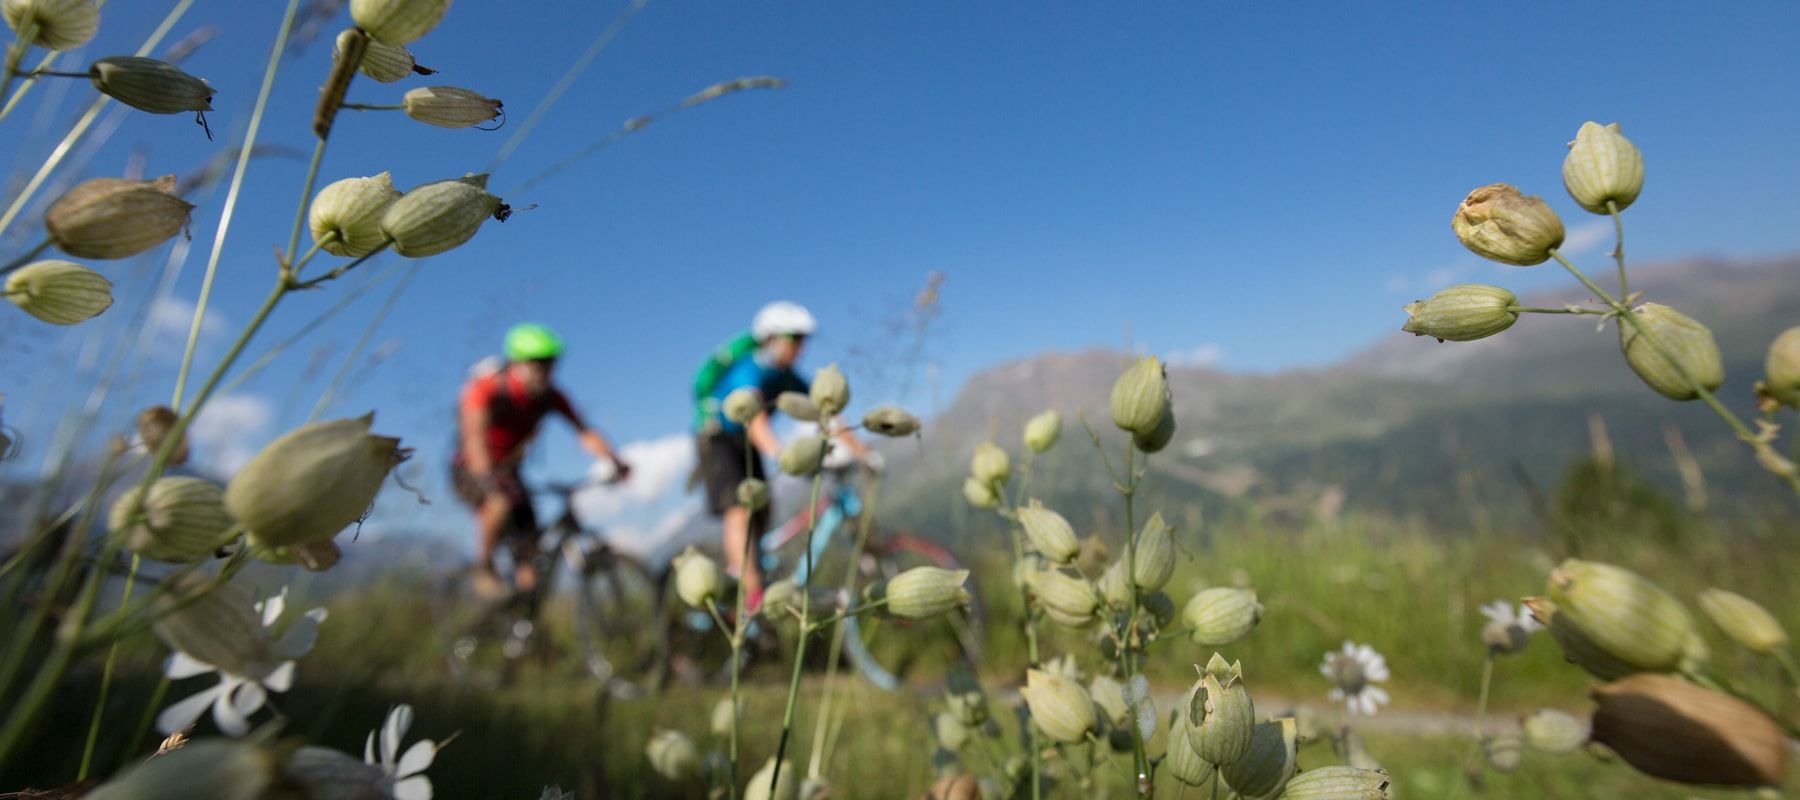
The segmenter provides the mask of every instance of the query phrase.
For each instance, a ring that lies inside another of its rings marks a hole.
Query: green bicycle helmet
[[[505,339],[505,351],[508,358],[513,361],[530,361],[556,358],[562,353],[563,343],[560,337],[544,325],[532,323],[523,323],[513,326],[507,333]]]

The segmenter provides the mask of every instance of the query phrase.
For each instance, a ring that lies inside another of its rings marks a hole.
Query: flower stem
[[[71,72],[42,69],[17,72],[19,76],[34,79],[42,77],[57,77],[87,79],[91,76],[85,72]]]
[[[1792,686],[1800,688],[1800,666],[1797,666],[1791,652],[1784,648],[1775,651],[1774,656],[1781,668],[1785,677]]]
[[[1126,481],[1121,490],[1124,496],[1126,516],[1127,561],[1125,577],[1130,588],[1131,605],[1119,650],[1121,663],[1127,683],[1137,674],[1138,665],[1135,651],[1138,639],[1137,625],[1140,597],[1135,568],[1136,556],[1135,498],[1141,473],[1134,466],[1136,443],[1128,438],[1125,463]],[[1130,721],[1136,782],[1132,789],[1136,796],[1148,797],[1153,791],[1149,764],[1141,729],[1134,719]],[[1165,409],[1164,414],[1173,413],[1173,409]],[[1146,466],[1149,456],[1147,452],[1145,458]]]
[[[783,718],[782,730],[777,749],[769,786],[770,795],[775,796],[784,756],[791,732],[797,701],[807,642],[810,637],[809,627],[811,590],[809,586],[801,585],[801,618],[793,668]],[[812,559],[812,540],[817,524],[817,504],[822,474],[815,471],[808,508],[808,523],[804,548],[806,571],[809,580],[814,573]]]
[[[817,778],[824,772],[824,764],[829,762],[825,748],[827,727],[835,727],[834,716],[841,717],[841,713],[836,713],[836,679],[846,631],[841,623],[845,615],[873,608],[873,604],[841,613],[832,620],[832,636],[827,649],[826,674],[808,767],[808,777]],[[858,520],[858,533],[845,569],[845,574],[840,589],[848,599],[857,597],[856,579],[862,556],[872,529],[882,481],[878,476],[872,480],[864,510]],[[833,738],[831,751],[835,751],[836,740]]]
[[[1507,307],[1508,311],[1519,313],[1562,314],[1585,315],[1603,315],[1609,313],[1608,311],[1578,307],[1549,308],[1543,307],[1532,307],[1516,305]]]
[[[9,274],[25,266],[52,245],[52,240],[47,237],[24,254],[9,262],[0,269],[0,277]]]
[[[38,33],[37,17],[28,11],[17,32],[15,41],[9,45],[5,55],[4,76],[0,78],[0,99],[4,99],[15,79],[19,76],[18,65],[29,52]]]
[[[118,639],[114,639],[111,645],[104,665],[101,684],[76,780],[81,782],[87,778],[96,744],[113,674],[113,670],[118,650]],[[123,596],[120,602],[121,607],[129,603],[141,562],[141,555],[133,554],[131,566],[124,585]]]
[[[1021,624],[1025,634],[1028,653],[1028,668],[1036,668],[1039,663],[1038,643],[1033,618],[1029,589],[1022,584],[1018,588],[1021,605]],[[1035,727],[1027,721],[1024,726],[1031,768],[1032,794],[1033,800],[1041,798],[1041,754],[1038,747]],[[1023,531],[1016,512],[1008,518],[1015,556],[1015,564],[1022,564],[1025,557],[1023,547]],[[1002,500],[1000,508],[1012,507],[1003,484],[999,489]]]
[[[1614,224],[1616,241],[1613,255],[1616,262],[1621,297],[1629,299],[1630,294],[1626,271],[1626,264],[1624,252],[1624,240],[1622,220],[1618,206],[1614,200],[1608,199],[1607,204],[1608,210]]]
[[[1468,776],[1470,765],[1479,754],[1483,739],[1482,726],[1488,702],[1495,658],[1494,652],[1489,650],[1484,661],[1479,691],[1477,709],[1472,723],[1475,735],[1471,748],[1462,761],[1450,796],[1452,800],[1460,796],[1464,787],[1468,782]]]
[[[384,105],[353,103],[343,103],[340,108],[361,111],[375,111],[404,110],[405,106],[400,104],[388,105]]]
[[[1695,380],[1657,335],[1648,328],[1629,307],[1597,285],[1557,250],[1553,249],[1549,253],[1578,280],[1635,329],[1696,393],[1698,397],[1722,419],[1759,456],[1779,456],[1768,443],[1752,432],[1738,417],[1722,404],[1712,392]],[[1786,481],[1796,494],[1800,496],[1800,471],[1775,472]]]
[[[304,228],[314,188],[328,140],[328,137],[319,137],[316,143],[297,208],[285,257],[287,263],[292,263],[297,250],[301,232]]]

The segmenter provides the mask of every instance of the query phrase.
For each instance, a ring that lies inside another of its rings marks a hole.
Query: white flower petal
[[[261,613],[263,628],[273,628],[285,609],[285,604],[288,588],[284,586],[278,593],[262,602],[257,603],[255,607],[257,611]]]
[[[383,764],[392,767],[396,762],[401,741],[412,722],[413,712],[409,704],[399,704],[391,709],[385,721],[381,734],[381,755]]]
[[[164,735],[172,734],[193,725],[226,687],[221,683],[176,702],[162,711],[156,719],[157,730]]]
[[[1540,623],[1529,613],[1529,609],[1525,606],[1521,605],[1515,621],[1527,634],[1543,629],[1544,626]]]
[[[295,669],[295,661],[286,661],[272,669],[260,682],[267,690],[279,693],[288,691],[293,684]]]
[[[1505,600],[1498,600],[1482,605],[1479,609],[1482,614],[1492,621],[1508,624],[1511,620],[1513,615],[1512,607],[1509,602]]]
[[[308,653],[316,642],[318,626],[325,616],[324,609],[320,608],[309,612],[296,621],[286,630],[275,644],[274,651],[281,658],[296,659]]]
[[[436,745],[432,740],[426,739],[414,743],[400,758],[395,771],[395,776],[402,778],[417,775],[430,766],[436,753]]]
[[[1390,702],[1390,696],[1385,690],[1378,687],[1369,686],[1364,691],[1364,696],[1370,700],[1370,713],[1374,713],[1374,707],[1375,703],[1386,704]]]
[[[239,682],[218,696],[212,706],[212,715],[215,723],[222,733],[234,738],[243,736],[249,729],[247,717],[261,706],[261,701],[267,697],[256,684]],[[235,697],[252,687],[256,690],[243,700]],[[256,700],[256,706],[245,710],[244,706],[251,699]]]
[[[204,674],[215,671],[217,667],[192,657],[180,651],[176,651],[171,656],[165,666],[165,675],[172,680],[177,680]]]
[[[366,764],[375,765],[379,763],[375,757],[375,741],[376,733],[371,731],[366,739],[365,744],[364,760]]]
[[[393,794],[395,800],[431,800],[433,796],[430,780],[422,776],[413,776],[400,781],[395,784]]]

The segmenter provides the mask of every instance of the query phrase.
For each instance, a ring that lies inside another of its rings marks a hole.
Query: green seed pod
[[[999,495],[991,485],[971,476],[965,479],[963,486],[963,495],[966,501],[973,507],[984,510],[997,508],[1000,501]]]
[[[1453,218],[1453,228],[1459,240],[1469,249],[1484,258],[1518,266],[1530,266],[1542,263],[1550,258],[1550,251],[1561,246],[1565,236],[1563,223],[1540,197],[1524,195],[1513,185],[1497,183],[1476,189],[1463,200]]]
[[[435,71],[418,67],[414,55],[405,47],[387,44],[370,38],[357,68],[361,73],[379,82],[393,83],[415,74],[430,74]],[[341,58],[346,46],[346,39],[354,34],[352,30],[346,30],[337,37],[334,58]]]
[[[1109,565],[1096,583],[1099,595],[1107,607],[1117,610],[1129,610],[1132,602],[1132,591],[1129,583],[1125,578],[1126,563],[1121,559]]]
[[[1523,602],[1538,622],[1543,625],[1560,646],[1567,660],[1603,680],[1610,680],[1639,671],[1637,667],[1618,658],[1604,649],[1578,628],[1548,598],[1528,597]]]
[[[709,608],[711,602],[718,598],[723,579],[720,569],[712,559],[690,546],[672,562],[675,573],[677,595],[689,606],[703,610]]]
[[[917,433],[921,426],[918,418],[901,409],[889,406],[883,406],[872,410],[865,415],[862,422],[863,427],[871,432],[890,437],[904,437]]]
[[[309,209],[309,228],[313,238],[325,252],[340,256],[361,257],[375,252],[387,243],[389,237],[382,231],[382,221],[390,206],[403,195],[393,187],[389,173],[383,172],[371,177],[341,179],[326,186],[315,196]]]
[[[948,711],[942,711],[934,715],[932,722],[933,731],[939,745],[948,750],[953,751],[959,750],[969,741],[970,731],[954,714]]]
[[[729,393],[723,401],[722,410],[726,419],[738,425],[746,425],[764,411],[761,398],[757,390],[747,387],[741,387]]]
[[[5,278],[4,291],[7,299],[37,319],[53,324],[74,325],[103,313],[112,303],[111,282],[99,273],[75,263],[61,260],[46,260],[33,263],[19,269]]]
[[[1020,692],[1038,729],[1055,741],[1072,744],[1082,742],[1097,725],[1096,711],[1089,693],[1076,680],[1032,668],[1028,671],[1027,684]]]
[[[68,191],[46,210],[44,220],[50,238],[64,252],[77,257],[103,259],[119,259],[145,252],[180,232],[188,223],[193,206],[173,193],[177,185],[175,176],[167,175],[151,181],[104,178],[89,179]]]
[[[1711,331],[1697,321],[1665,305],[1647,302],[1633,311],[1636,316],[1675,358],[1673,363],[1639,335],[1638,327],[1627,321],[1620,321],[1621,348],[1629,365],[1645,383],[1664,396],[1677,401],[1696,399],[1699,395],[1680,370],[1710,392],[1719,388],[1724,380],[1724,369],[1719,349]]]
[[[1226,663],[1222,655],[1214,653],[1184,713],[1189,725],[1189,743],[1195,754],[1217,766],[1227,766],[1241,758],[1249,749],[1255,726],[1254,704],[1242,678],[1241,662]]]
[[[965,586],[969,574],[969,570],[951,570],[928,566],[910,568],[887,581],[885,593],[887,600],[886,611],[894,616],[911,620],[927,619],[948,613],[969,603],[971,596]]]
[[[783,450],[778,460],[780,469],[790,475],[805,477],[813,475],[820,470],[827,447],[826,439],[817,435],[801,437],[790,442]]]
[[[1440,341],[1472,341],[1495,335],[1511,327],[1520,314],[1512,308],[1518,305],[1517,296],[1502,287],[1478,284],[1464,284],[1442,290],[1427,300],[1407,304],[1404,309],[1410,317],[1401,330],[1417,335],[1434,337]]]
[[[329,570],[341,559],[341,550],[336,543],[330,540],[305,544],[276,547],[272,547],[250,540],[249,553],[252,558],[266,563],[286,565],[299,565],[310,571],[317,572]]]
[[[794,615],[790,612],[798,611],[801,607],[803,599],[803,590],[791,579],[784,579],[768,585],[765,590],[760,611],[767,618],[773,620],[785,620]]]
[[[762,510],[769,505],[769,490],[765,481],[755,478],[746,478],[737,486],[736,495],[738,503],[753,512]]]
[[[424,36],[440,23],[452,0],[350,0],[351,15],[356,24],[374,39],[390,45],[403,46]]]
[[[1558,609],[1557,616],[1565,619],[1607,653],[1640,671],[1663,671],[1676,669],[1689,654],[1690,642],[1699,640],[1697,628],[1685,608],[1673,597],[1652,582],[1628,570],[1608,564],[1568,559],[1551,573],[1548,594]]]
[[[733,721],[736,716],[732,698],[728,695],[720,699],[714,706],[710,716],[710,730],[715,736],[724,737],[729,736]]]
[[[213,800],[260,800],[281,769],[277,754],[252,743],[222,739],[208,739],[192,742],[178,749],[137,764],[83,796],[86,800],[191,800],[198,797]]]
[[[1565,186],[1572,198],[1584,209],[1595,214],[1610,214],[1609,200],[1619,212],[1631,205],[1640,193],[1644,178],[1643,160],[1639,149],[1623,136],[1617,123],[1603,125],[1588,120],[1579,128],[1575,141],[1571,141],[1562,169]]]
[[[1217,767],[1199,756],[1190,744],[1189,727],[1182,715],[1182,709],[1188,708],[1197,689],[1190,691],[1171,713],[1171,726],[1167,740],[1165,755],[1162,764],[1177,780],[1188,786],[1203,786],[1211,783]]]
[[[1118,729],[1126,727],[1130,721],[1130,710],[1125,701],[1123,684],[1107,676],[1097,674],[1089,684],[1089,695],[1102,720],[1111,728]]]
[[[394,250],[402,256],[416,258],[447,252],[470,240],[490,216],[503,221],[511,212],[510,206],[485,190],[487,176],[483,174],[427,184],[409,191],[390,205],[382,217],[381,230],[393,243]]]
[[[1017,509],[1018,520],[1033,548],[1047,559],[1056,564],[1071,564],[1081,552],[1081,546],[1075,535],[1071,525],[1061,515],[1042,506],[1040,502],[1032,500],[1028,506]]]
[[[1765,609],[1750,599],[1729,591],[1713,588],[1701,592],[1698,599],[1700,610],[1735,642],[1754,652],[1765,655],[1775,655],[1788,647],[1788,637],[1781,623]]]
[[[1787,741],[1779,724],[1755,706],[1730,696],[1665,675],[1637,673],[1590,691],[1597,705],[1592,722],[1592,739],[1606,746],[1638,770],[1662,779],[1693,784],[1748,786],[1781,785],[1788,767]]]
[[[153,624],[153,630],[168,646],[232,675],[249,678],[261,678],[277,665],[274,646],[248,594],[230,583],[213,586],[214,577],[194,572],[178,572],[165,579],[166,590],[152,604],[160,618]]]
[[[776,760],[771,756],[765,763],[750,779],[742,796],[746,800],[799,800],[799,789],[792,763],[787,761],[782,762],[779,771],[779,779],[776,781]]]
[[[292,754],[281,768],[282,781],[302,791],[301,796],[314,800],[373,800],[386,794],[384,784],[391,784],[393,780],[379,764],[371,764],[342,752],[324,747],[302,746]]]
[[[684,783],[692,780],[698,775],[701,761],[698,749],[687,736],[676,730],[661,730],[654,734],[646,744],[646,756],[652,767],[660,775],[671,782]]]
[[[788,391],[779,393],[775,407],[783,413],[794,419],[805,422],[818,422],[821,418],[820,410],[807,394]]]
[[[1388,800],[1390,783],[1386,772],[1346,766],[1324,766],[1301,772],[1288,783],[1286,790],[1281,796],[1285,800]]]
[[[847,379],[835,364],[829,364],[814,375],[810,388],[809,397],[818,408],[822,417],[831,417],[837,415],[847,407],[851,394]]]
[[[255,544],[278,547],[326,541],[362,517],[373,502],[388,474],[399,459],[399,439],[370,434],[373,413],[361,417],[312,423],[281,436],[258,453],[228,484],[224,496],[225,508],[242,524]]]
[[[1166,629],[1174,619],[1176,611],[1172,599],[1164,592],[1159,591],[1140,594],[1140,607],[1150,615],[1159,629]]]
[[[223,489],[208,481],[192,477],[171,476],[161,478],[153,483],[143,504],[141,516],[134,518],[132,513],[143,493],[136,486],[114,502],[109,515],[109,526],[115,535],[122,535],[125,549],[153,559],[178,563],[191,563],[212,556],[215,550],[233,538],[232,519],[223,506]]]
[[[1780,403],[1800,409],[1800,325],[1782,332],[1772,341],[1765,363],[1765,377],[1761,385],[1762,391]]]
[[[1587,723],[1563,711],[1552,709],[1541,709],[1521,718],[1522,739],[1524,744],[1540,752],[1553,755],[1562,755],[1572,753],[1580,749],[1588,740],[1589,732]]]
[[[407,116],[417,121],[443,128],[458,129],[477,126],[501,117],[503,102],[459,87],[437,86],[411,89],[403,96],[402,107]]]
[[[995,486],[1005,484],[1011,478],[1011,466],[1009,457],[1003,449],[991,442],[982,442],[975,447],[971,462],[971,475],[984,483]]]
[[[1522,758],[1524,746],[1520,736],[1513,734],[1503,734],[1484,739],[1482,743],[1483,754],[1491,768],[1502,774],[1510,774],[1516,770]]]
[[[1137,536],[1135,560],[1135,581],[1140,588],[1146,591],[1156,591],[1168,582],[1175,566],[1175,550],[1171,528],[1163,520],[1159,512],[1152,515]]]
[[[1237,760],[1223,767],[1221,774],[1227,785],[1244,800],[1272,800],[1280,796],[1297,769],[1298,728],[1296,720],[1290,717],[1256,724],[1249,749]]]
[[[1192,597],[1182,610],[1182,620],[1189,628],[1194,642],[1207,646],[1222,647],[1239,641],[1253,630],[1263,613],[1263,607],[1259,604],[1254,590],[1225,587],[1215,587],[1203,590]]]
[[[89,69],[90,80],[98,91],[136,109],[159,114],[213,111],[210,101],[216,91],[205,80],[191,75],[168,63],[156,59],[133,56],[114,56],[97,60]]]
[[[1116,426],[1124,430],[1148,436],[1154,433],[1168,410],[1169,393],[1163,365],[1154,357],[1146,357],[1135,361],[1114,384],[1110,397],[1111,413]]]
[[[1024,427],[1024,442],[1027,448],[1039,454],[1046,452],[1056,444],[1060,436],[1062,424],[1062,419],[1059,413],[1052,409],[1043,412],[1031,418]]]
[[[1147,454],[1153,454],[1164,450],[1172,440],[1176,430],[1176,419],[1172,410],[1167,410],[1154,429],[1149,434],[1139,433],[1132,433],[1133,445],[1140,451]]]
[[[14,32],[22,32],[28,24],[33,26],[32,44],[56,51],[70,50],[86,43],[96,34],[99,23],[99,9],[92,0],[5,0],[0,9],[7,24]]]

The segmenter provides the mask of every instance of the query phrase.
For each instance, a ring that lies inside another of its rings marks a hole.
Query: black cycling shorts
[[[698,434],[696,438],[699,467],[703,480],[709,513],[718,517],[728,509],[740,505],[737,496],[737,488],[742,481],[750,477],[766,480],[766,473],[761,455],[751,450],[746,464],[746,435],[742,433],[715,432]],[[752,531],[760,532],[766,526],[752,524]],[[766,518],[768,510],[764,509],[757,517]]]

